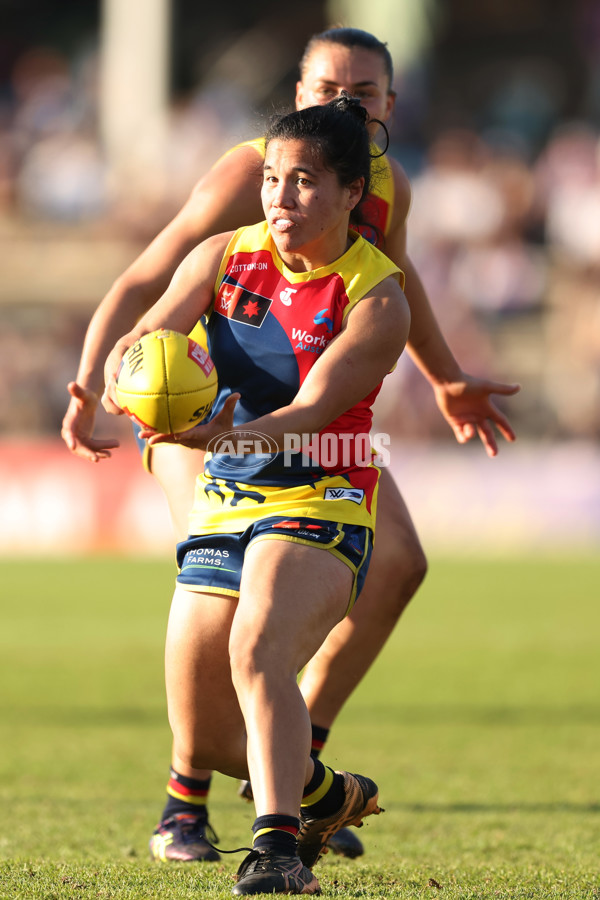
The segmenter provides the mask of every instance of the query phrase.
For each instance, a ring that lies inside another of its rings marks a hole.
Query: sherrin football
[[[217,393],[218,383],[216,370],[206,348],[182,333],[163,329],[145,335],[129,348],[122,360],[116,377],[116,392],[119,405],[127,415],[141,425],[165,434],[181,433],[195,426],[209,414]]]

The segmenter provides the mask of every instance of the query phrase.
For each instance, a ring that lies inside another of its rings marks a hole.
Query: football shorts
[[[193,535],[177,545],[178,584],[192,591],[223,594],[234,597],[239,597],[244,554],[250,545],[257,540],[281,540],[319,548],[334,555],[350,568],[353,575],[353,584],[347,612],[351,609],[363,586],[371,556],[373,543],[371,530],[363,526],[343,524],[320,519],[276,516],[258,520],[242,532]]]

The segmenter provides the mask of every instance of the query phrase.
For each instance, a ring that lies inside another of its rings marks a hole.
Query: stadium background
[[[372,0],[365,19],[364,2],[307,0],[296,8],[271,2],[219,6],[181,0],[3,0],[0,11],[0,304],[0,553],[169,552],[171,538],[164,500],[151,478],[141,471],[126,422],[100,417],[99,429],[122,436],[123,446],[111,461],[94,466],[71,456],[57,437],[67,401],[65,384],[74,376],[85,330],[93,310],[115,277],[180,206],[194,182],[229,145],[259,132],[266,116],[292,99],[297,59],[309,35],[335,22],[365,27],[388,41],[396,63],[397,106],[392,129],[392,150],[412,176],[414,200],[409,226],[410,246],[448,339],[465,369],[523,383],[522,393],[505,404],[520,440],[489,461],[480,447],[458,448],[433,403],[431,391],[407,359],[389,379],[379,404],[376,427],[393,435],[393,467],[428,548],[467,552],[594,548],[600,535],[600,1],[501,0],[482,4],[472,0]]]

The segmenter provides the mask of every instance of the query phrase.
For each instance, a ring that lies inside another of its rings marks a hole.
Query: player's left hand
[[[189,430],[175,434],[165,434],[148,429],[144,429],[139,432],[140,437],[147,440],[150,446],[160,443],[173,443],[182,445],[193,449],[206,450],[209,444],[214,439],[233,430],[234,409],[240,397],[240,393],[234,393],[228,397],[219,413],[206,424],[200,424]]]
[[[433,389],[439,409],[452,429],[458,443],[465,444],[478,435],[489,457],[495,457],[498,452],[493,426],[497,428],[501,435],[509,442],[514,442],[516,436],[507,418],[495,405],[491,398],[492,394],[507,396],[515,395],[520,389],[520,384],[507,384],[479,378],[462,373],[460,378],[454,382],[434,385]]]
[[[119,441],[111,438],[98,439],[93,437],[98,398],[95,392],[80,385],[73,381],[68,384],[67,388],[70,395],[70,401],[62,423],[61,435],[67,446],[72,453],[93,462],[97,462],[102,459],[110,458],[111,450],[119,447]]]

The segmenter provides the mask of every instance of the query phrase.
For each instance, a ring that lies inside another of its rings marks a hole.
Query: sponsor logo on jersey
[[[292,300],[292,295],[296,294],[298,289],[293,289],[289,287],[281,291],[280,290],[279,298],[282,303],[286,306],[291,306]]]
[[[324,335],[315,335],[304,329],[292,327],[292,340],[296,342],[295,349],[308,351],[320,354],[323,350],[329,344],[330,338]]]
[[[360,504],[364,498],[365,492],[361,489],[329,487],[325,489],[324,499],[328,500],[349,500],[358,504]]]
[[[333,323],[332,319],[324,315],[329,312],[328,308],[325,308],[315,315],[313,321],[315,325],[324,324],[328,332],[332,333],[333,329]]]
[[[243,272],[257,270],[267,270],[268,266],[266,262],[262,261],[256,261],[258,262],[244,263],[233,264],[230,271],[234,273]]]

